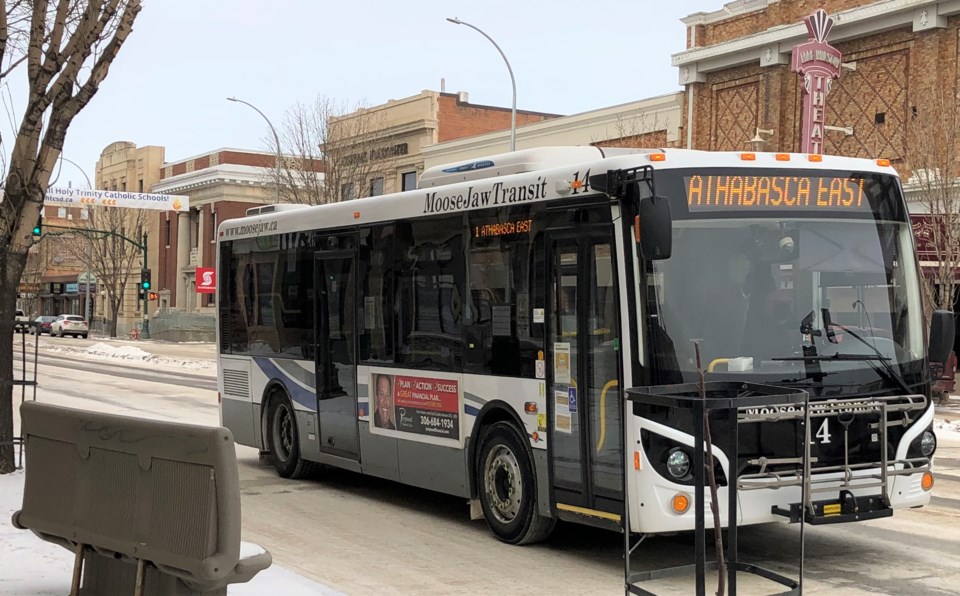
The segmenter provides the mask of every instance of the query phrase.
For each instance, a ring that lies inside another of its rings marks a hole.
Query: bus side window
[[[361,362],[392,363],[394,359],[393,343],[394,339],[392,306],[393,302],[393,262],[394,225],[386,225],[361,230],[358,269],[360,286],[356,320]]]
[[[470,238],[468,252],[468,320],[465,325],[465,362],[468,372],[534,378],[538,350],[542,350],[542,325],[533,324],[532,309],[542,305],[542,289],[538,292],[535,278],[538,258],[542,269],[542,254],[537,257],[532,210],[528,207],[517,207],[505,211],[471,213],[469,221]]]
[[[442,218],[401,221],[396,223],[393,256],[395,260],[394,283],[394,310],[396,318],[396,362],[418,368],[455,371],[459,372],[463,358],[462,326],[464,318],[465,259],[463,245],[463,216],[451,216]]]

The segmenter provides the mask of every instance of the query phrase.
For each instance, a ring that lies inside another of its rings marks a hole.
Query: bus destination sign
[[[690,212],[796,210],[838,212],[869,212],[872,208],[863,191],[866,180],[859,178],[812,176],[765,175],[694,175],[685,178],[687,204]]]

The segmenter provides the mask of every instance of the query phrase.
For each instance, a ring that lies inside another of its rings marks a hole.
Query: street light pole
[[[492,43],[502,57],[508,69],[510,75],[512,87],[511,131],[510,148],[511,152],[516,150],[516,87],[514,75],[510,64],[505,54],[496,42],[486,33],[477,27],[471,24],[454,17],[445,19],[454,24],[467,26],[477,31]]]
[[[276,171],[276,194],[275,203],[279,203],[280,195],[280,171],[281,149],[279,137],[273,125],[264,113],[251,103],[235,97],[227,97],[228,101],[241,103],[246,105],[256,111],[267,123],[275,139],[276,147],[275,167]]]
[[[92,242],[88,237],[87,242],[88,246],[85,276],[85,317],[89,325],[92,325],[92,308],[90,292],[91,279],[92,251]],[[60,159],[75,166],[83,175],[86,180],[90,191],[95,189],[84,169],[77,163],[65,157],[61,153]]]

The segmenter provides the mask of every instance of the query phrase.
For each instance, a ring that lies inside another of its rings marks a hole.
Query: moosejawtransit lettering
[[[227,237],[231,237],[240,235],[255,234],[259,234],[265,232],[276,232],[278,225],[277,221],[269,221],[252,224],[243,225],[225,229],[223,234]]]
[[[536,182],[526,185],[506,186],[501,182],[495,183],[490,190],[476,191],[472,186],[467,189],[466,193],[451,195],[439,195],[436,191],[427,193],[424,206],[423,213],[438,213],[492,206],[496,206],[542,199],[546,198],[547,181],[538,175]]]
[[[864,179],[793,176],[740,176],[736,175],[704,176],[695,175],[687,178],[687,199],[689,210],[694,211],[713,209],[787,208],[830,209],[861,209],[870,205],[864,205]]]

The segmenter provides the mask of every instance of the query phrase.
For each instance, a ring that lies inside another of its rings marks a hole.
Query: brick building
[[[336,146],[328,148],[328,160],[344,159],[352,163],[363,163],[337,183],[341,186],[340,199],[386,194],[415,188],[417,179],[424,169],[424,148],[438,143],[494,131],[509,131],[511,120],[511,108],[470,104],[467,92],[449,93],[426,90],[417,95],[360,110],[329,120],[330,137],[337,139]],[[554,114],[517,110],[517,126],[559,117]]]
[[[686,50],[671,57],[686,92],[685,122],[693,122],[686,132],[686,146],[699,149],[730,150],[800,151],[801,80],[790,68],[791,49],[809,36],[802,20],[820,7],[835,20],[828,41],[843,53],[842,73],[828,97],[825,120],[828,126],[823,153],[889,158],[906,178],[909,174],[907,159],[910,128],[914,118],[923,117],[926,101],[937,84],[956,88],[960,4],[943,0],[737,0],[712,13],[697,13],[682,19],[687,28]],[[750,143],[759,133],[764,143]]]
[[[18,306],[30,317],[44,315],[55,316],[61,314],[86,314],[86,287],[79,284],[85,268],[76,251],[64,250],[64,235],[70,235],[69,230],[61,229],[79,226],[88,218],[88,210],[58,206],[44,206],[42,210],[43,236],[30,249],[18,289]],[[91,308],[96,302],[96,294],[91,299]],[[95,293],[95,286],[91,286],[91,291]]]
[[[633,147],[678,147],[682,145],[683,92],[656,97],[518,126],[516,133],[516,145],[518,150],[541,146],[591,145]],[[424,149],[423,154],[426,167],[458,162],[508,152],[510,131],[506,129],[437,143]]]
[[[216,230],[222,221],[243,216],[248,208],[275,201],[276,193],[271,174],[276,159],[272,153],[231,149],[220,149],[163,165],[153,192],[189,196],[189,212],[165,212],[158,215],[158,237],[155,245],[159,263],[153,273],[153,283],[158,295],[160,313],[174,309],[183,312],[201,312],[212,316],[212,295],[196,293],[195,268],[215,266]]]

